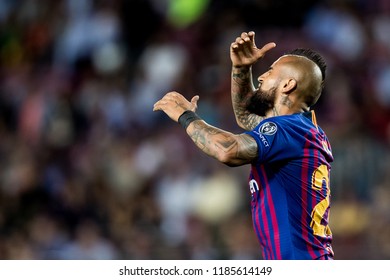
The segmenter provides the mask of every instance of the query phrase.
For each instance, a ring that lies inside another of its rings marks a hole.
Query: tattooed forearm
[[[195,144],[205,153],[230,166],[235,166],[248,163],[257,157],[257,145],[255,141],[251,136],[244,134],[240,135],[236,135],[209,125],[202,121],[195,121],[191,127],[186,131]]]
[[[247,94],[253,92],[254,88],[251,71],[251,67],[233,67],[232,70],[232,80],[231,84],[232,88],[231,89],[234,94],[238,100],[246,100],[247,98]]]
[[[239,126],[247,130],[252,130],[262,119],[262,117],[251,113],[247,110],[248,104],[255,90],[253,85],[251,69],[250,67],[232,67],[231,91],[232,105],[236,120]]]
[[[232,77],[235,83],[236,83],[240,86],[242,86],[246,87],[250,84],[252,80],[251,78],[250,71],[248,70],[233,70],[232,73]]]
[[[237,148],[236,142],[227,136],[221,133],[215,128],[206,126],[203,124],[199,124],[195,123],[193,132],[190,136],[194,142],[202,151],[211,156],[218,158],[218,154],[221,152],[228,152],[232,151]]]
[[[240,98],[232,92],[232,97],[233,109],[236,119],[239,125],[243,128],[247,130],[253,130],[264,118],[264,117],[251,113],[247,110],[249,100],[246,99],[248,99],[253,95],[248,93],[247,98]]]
[[[252,130],[265,118],[260,116],[259,116],[255,114],[249,114],[247,115],[243,115],[239,118],[241,122],[241,123],[245,125],[245,129],[248,130]]]

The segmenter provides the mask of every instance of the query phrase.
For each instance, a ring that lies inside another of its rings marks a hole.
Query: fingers
[[[244,32],[238,37],[236,39],[231,45],[232,50],[235,51],[247,50],[251,48],[256,48],[256,46],[254,40],[254,34],[256,34],[252,31],[248,32]]]
[[[194,96],[191,100],[191,110],[195,112],[197,108],[197,103],[199,99],[199,96],[198,95]]]
[[[192,98],[190,103],[183,95],[175,91],[171,91],[166,94],[159,100],[155,103],[153,107],[153,111],[157,111],[160,110],[164,111],[170,108],[171,109],[180,108],[184,110],[190,109],[191,110],[195,111],[197,107],[197,101],[199,100],[199,96],[197,95]]]
[[[162,110],[162,107],[161,107],[164,103],[164,101],[162,100],[160,100],[156,102],[153,107],[153,111],[157,111]]]
[[[254,43],[255,37],[255,32],[254,31],[250,31],[249,30],[248,35],[251,39]]]
[[[199,96],[198,95],[194,96],[191,100],[191,103],[196,104],[199,99]]]
[[[242,32],[240,36],[236,38],[236,39],[231,45],[232,50],[236,52],[239,51],[249,52],[250,51],[257,48],[255,42],[255,34],[254,30],[249,32]],[[272,49],[276,47],[276,45],[274,42],[270,42],[263,46],[260,50],[263,53],[265,53]]]
[[[271,43],[268,43],[261,48],[260,50],[264,53],[265,53],[272,49],[276,47],[276,44],[273,42],[269,42]]]
[[[164,98],[162,98],[154,104],[153,109],[153,111],[164,110],[175,98],[178,94],[177,92],[169,92],[162,97]]]

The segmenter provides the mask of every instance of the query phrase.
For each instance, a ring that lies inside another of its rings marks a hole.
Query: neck
[[[278,110],[277,110],[275,106],[272,108],[273,116],[279,116]]]
[[[275,105],[272,109],[269,109],[265,116],[266,118],[280,116],[279,110],[278,110]]]
[[[273,117],[285,115],[288,115],[310,111],[310,108],[306,106],[304,107],[297,107],[299,108],[291,107],[291,108],[284,106],[275,106],[267,112],[266,117]]]

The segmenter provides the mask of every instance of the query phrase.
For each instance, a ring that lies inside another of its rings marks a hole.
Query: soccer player
[[[261,247],[263,259],[333,259],[332,236],[329,226],[330,200],[330,171],[333,158],[330,144],[326,135],[316,122],[315,113],[311,108],[317,101],[323,89],[326,69],[326,64],[321,55],[310,49],[297,49],[283,55],[272,64],[268,71],[258,77],[258,89],[253,86],[251,66],[277,45],[273,42],[266,44],[260,49],[255,46],[255,32],[243,33],[230,45],[230,56],[232,63],[232,82],[231,91],[233,107],[237,122],[246,131],[241,134],[234,134],[208,124],[195,113],[199,96],[194,96],[190,101],[178,92],[171,91],[154,104],[154,111],[162,110],[173,120],[180,123],[197,147],[208,155],[229,166],[250,165],[249,188],[251,195],[251,203],[253,226]]]

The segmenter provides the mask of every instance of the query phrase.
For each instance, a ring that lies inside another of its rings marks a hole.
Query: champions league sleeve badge
[[[260,134],[268,135],[272,135],[276,133],[277,129],[277,125],[275,123],[271,122],[266,122],[260,126],[259,131]]]

